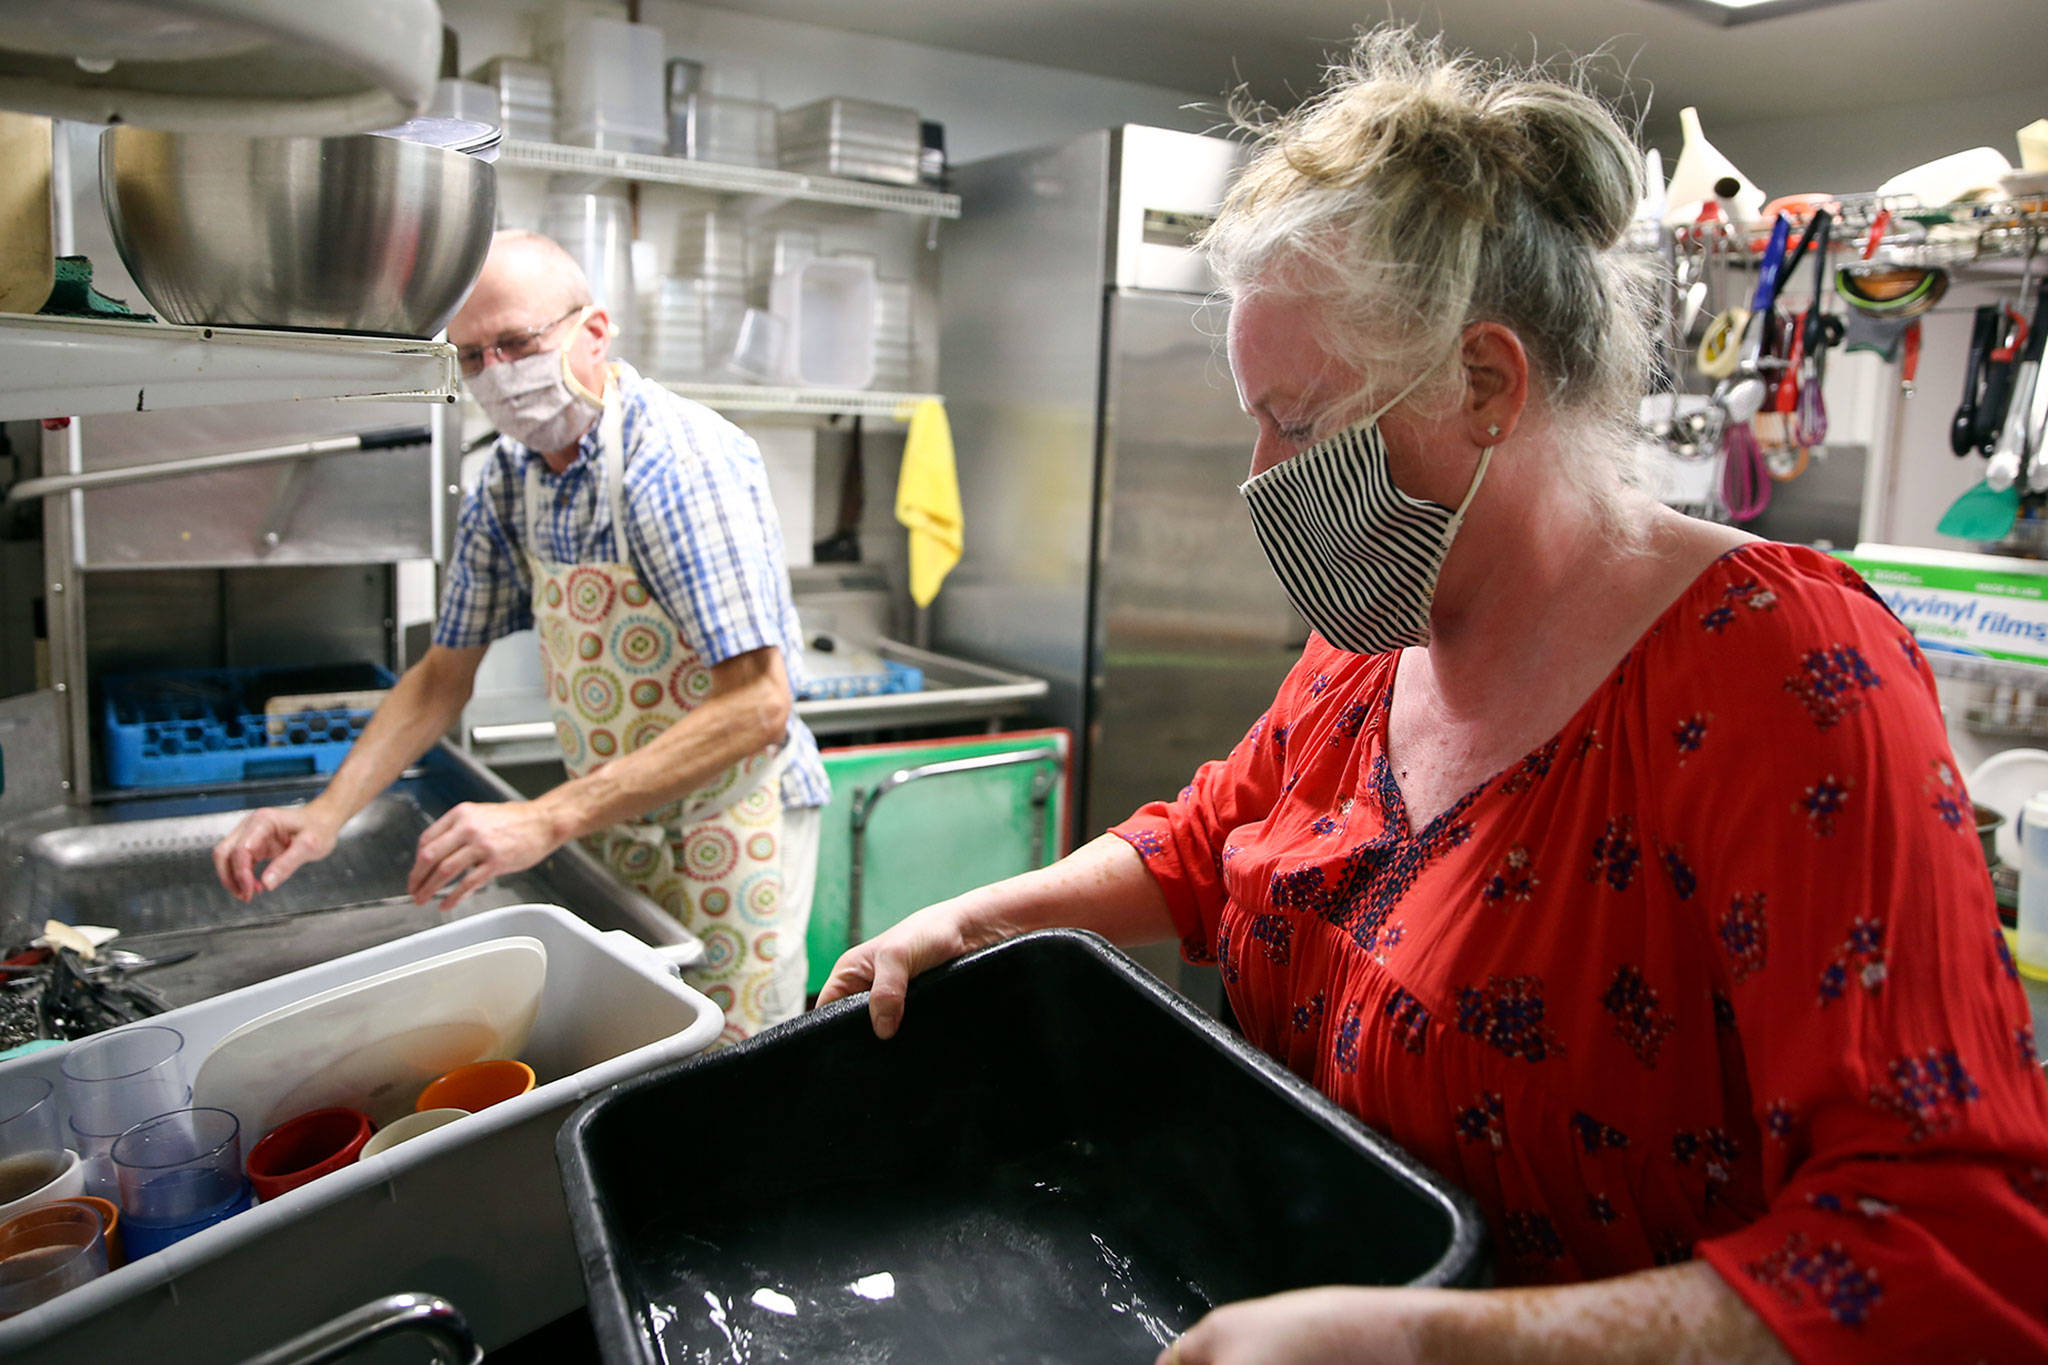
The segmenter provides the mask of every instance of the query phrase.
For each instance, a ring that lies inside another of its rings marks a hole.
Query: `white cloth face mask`
[[[602,415],[604,398],[585,389],[569,370],[566,350],[559,348],[540,351],[520,359],[490,365],[467,380],[470,392],[501,433],[539,453],[561,450],[576,442]]]
[[[1255,476],[1241,486],[1257,536],[1289,600],[1312,627],[1339,649],[1371,655],[1426,644],[1430,637],[1430,611],[1441,566],[1488,469],[1492,448],[1487,446],[1468,491],[1456,509],[1405,494],[1393,482],[1379,420],[1421,383],[1429,370],[1369,417]]]

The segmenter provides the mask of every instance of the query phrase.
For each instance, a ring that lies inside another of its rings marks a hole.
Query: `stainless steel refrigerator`
[[[1192,236],[1212,219],[1243,149],[1226,140],[1131,125],[958,168],[963,218],[946,232],[942,269],[941,383],[955,437],[967,528],[965,553],[933,609],[937,646],[1048,679],[1050,719],[1075,731],[1076,839],[1088,839],[1149,800],[1172,799],[1204,760],[1222,757],[1264,709],[1308,636],[1260,552],[1237,488],[1248,472],[1255,425],[1240,409],[1224,351],[1225,314]],[[1151,965],[1201,999],[1213,995],[1213,982],[1174,969],[1170,952]]]

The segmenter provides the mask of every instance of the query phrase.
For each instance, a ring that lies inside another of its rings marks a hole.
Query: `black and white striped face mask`
[[[1421,382],[1421,377],[1369,417],[1259,474],[1241,485],[1258,538],[1288,598],[1310,625],[1339,649],[1371,655],[1426,644],[1430,637],[1430,611],[1441,565],[1490,465],[1491,447],[1486,447],[1470,487],[1457,509],[1411,497],[1394,485],[1378,421]]]

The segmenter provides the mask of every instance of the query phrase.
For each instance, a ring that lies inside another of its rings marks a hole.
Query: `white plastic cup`
[[[2022,965],[2042,974],[2048,974],[2048,790],[2029,797],[2021,812],[2019,834],[2021,853],[2017,957]]]

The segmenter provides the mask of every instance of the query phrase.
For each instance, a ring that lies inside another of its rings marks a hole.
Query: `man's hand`
[[[444,908],[453,908],[496,876],[520,871],[541,861],[565,841],[556,832],[555,823],[534,801],[495,803],[465,803],[455,806],[422,834],[407,887],[415,903],[423,905],[438,894],[445,894]]]
[[[246,902],[262,891],[275,890],[303,864],[320,859],[332,852],[339,826],[310,806],[260,809],[249,814],[212,850],[214,866],[222,885],[239,900]],[[258,861],[270,864],[259,878],[254,869]]]

